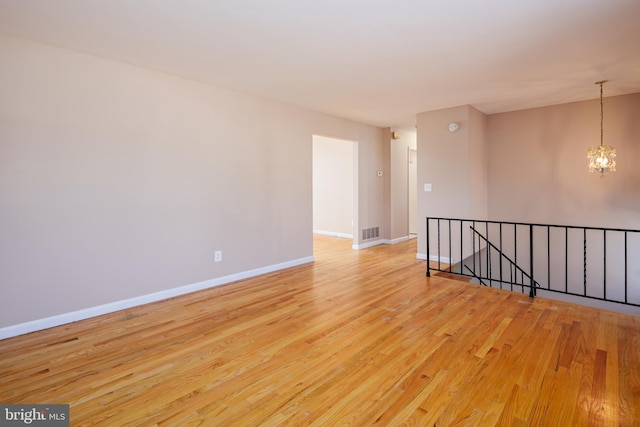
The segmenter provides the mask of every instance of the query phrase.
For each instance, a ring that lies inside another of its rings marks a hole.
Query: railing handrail
[[[493,224],[501,224],[525,226],[548,227],[572,229],[603,231],[632,232],[636,232],[640,233],[640,229],[629,229],[605,227],[583,226],[537,223],[532,223],[518,222],[494,220],[472,219],[459,218],[439,217],[427,217],[427,220],[441,220],[450,221],[475,222]]]

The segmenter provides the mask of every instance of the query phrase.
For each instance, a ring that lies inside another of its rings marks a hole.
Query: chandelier
[[[595,147],[589,148],[587,153],[587,157],[589,160],[589,172],[600,172],[601,179],[604,176],[604,172],[610,171],[611,172],[616,171],[616,164],[615,160],[616,154],[615,149],[611,146],[603,146],[603,84],[609,80],[604,80],[594,83],[600,85],[600,131],[600,145]]]

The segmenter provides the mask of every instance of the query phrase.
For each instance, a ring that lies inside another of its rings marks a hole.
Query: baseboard
[[[313,232],[315,234],[338,237],[347,238],[353,239],[353,235],[344,233],[334,232],[329,231],[317,230],[314,229]]]
[[[397,239],[386,240],[385,243],[390,244],[395,244],[403,242],[410,240],[410,236],[403,236],[405,237],[395,238]]]
[[[353,243],[352,248],[358,250],[367,248],[375,246],[382,244],[385,244],[385,240],[383,239],[373,241],[369,242],[360,244],[354,244]]]
[[[366,248],[382,244],[395,244],[410,240],[409,236],[393,239],[380,239],[370,242],[364,243],[359,245],[355,244],[352,245],[352,248],[357,250]]]
[[[428,257],[430,261],[433,261],[437,262],[439,261],[442,263],[448,264],[452,264],[451,259],[452,258],[446,257],[440,257],[432,255]],[[416,259],[427,260],[427,258],[426,254],[421,253],[417,253],[416,255]]]
[[[451,259],[452,258],[446,257],[440,257],[432,255],[430,257],[429,255],[429,260],[432,261],[439,262],[447,264],[452,264]]]
[[[312,262],[315,258],[311,256],[225,276],[166,290],[88,308],[0,328],[0,340],[13,337],[78,321],[162,300],[222,285],[233,282],[288,268]]]

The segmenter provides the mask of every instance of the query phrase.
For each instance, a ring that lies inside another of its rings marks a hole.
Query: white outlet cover
[[[427,192],[431,192],[432,190],[432,184],[428,183],[430,184],[424,184],[424,191]]]

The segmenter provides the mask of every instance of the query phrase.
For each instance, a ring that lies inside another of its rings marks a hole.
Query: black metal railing
[[[516,264],[509,256],[505,255],[503,251],[488,240],[485,236],[472,226],[470,228],[474,235],[478,237],[478,243],[482,242],[486,245],[485,250],[487,257],[487,263],[488,269],[485,269],[488,273],[490,285],[491,287],[494,281],[492,271],[492,250],[500,257],[500,268],[503,264],[502,261],[506,261],[509,267],[510,277],[509,281],[504,280],[501,273],[497,278],[501,289],[503,284],[507,284],[511,286],[511,290],[513,290],[513,285],[518,285],[522,287],[529,287],[529,295],[533,298],[536,293],[536,287],[540,287],[540,284],[530,275]],[[533,257],[530,256],[530,265],[533,265]],[[478,264],[482,269],[482,261]],[[530,254],[532,255],[534,251],[530,250]],[[519,274],[520,282],[517,281]],[[530,243],[534,240],[530,238]]]
[[[551,292],[640,307],[640,230],[510,222],[430,217],[426,219],[427,233],[427,258],[436,264],[427,263],[427,277],[434,271],[448,272],[474,278],[482,285],[529,293],[534,298],[539,291]]]

